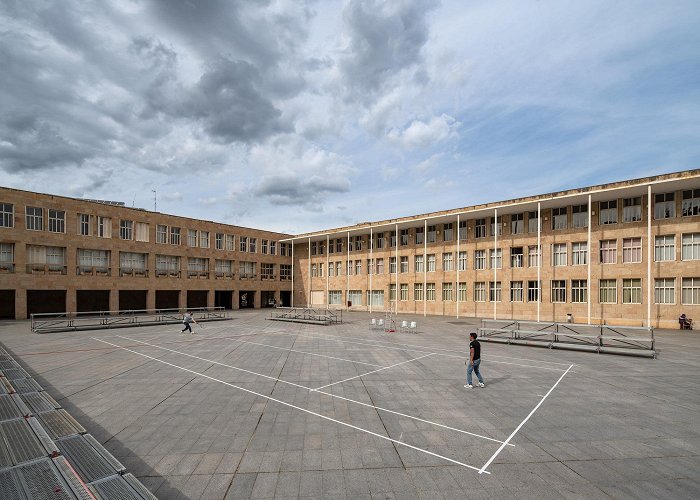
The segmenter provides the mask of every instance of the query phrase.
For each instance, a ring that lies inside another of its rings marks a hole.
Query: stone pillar
[[[27,308],[27,296],[26,289],[22,288],[15,289],[15,313],[16,319],[28,319]]]
[[[111,288],[113,289],[110,289],[109,298],[109,307],[110,311],[115,311],[119,309],[119,290],[115,288]]]
[[[66,312],[73,313],[77,312],[77,293],[75,288],[69,287],[66,290],[66,301],[65,308]]]
[[[178,299],[180,309],[183,310],[187,308],[187,291],[184,289],[180,289],[179,294],[179,301]]]
[[[156,307],[156,299],[155,301],[156,294],[154,289],[147,289],[146,306],[146,308],[150,310],[154,310]]]

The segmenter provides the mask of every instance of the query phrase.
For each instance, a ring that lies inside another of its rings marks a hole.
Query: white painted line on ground
[[[268,400],[321,418],[374,436],[394,443],[447,461],[479,472],[479,468],[455,460],[392,438],[374,432],[312,411],[277,399],[236,385],[178,365],[156,358],[110,342],[93,337],[92,339],[118,348],[160,363],[203,377]],[[490,474],[490,472],[482,471],[485,473]]]
[[[313,389],[311,390],[315,391],[351,380],[363,377],[367,375],[381,371],[398,366],[403,364],[408,363],[430,356],[435,353],[430,353],[425,355],[388,366],[375,370],[359,375],[329,384]]]
[[[572,364],[559,378],[549,391],[544,395],[540,401],[518,426],[485,464],[479,469],[478,474],[485,473],[487,468],[520,429],[536,411],[542,404],[549,395],[557,386],[574,365]]]
[[[375,409],[376,410],[394,414],[414,420],[476,437],[499,443],[503,443],[503,441],[442,424],[388,409],[327,392],[319,390],[315,390],[305,386],[266,375],[254,372],[223,363],[168,348],[126,337],[117,335],[117,337],[127,340],[179,354],[226,367],[267,378],[311,391],[317,392],[324,395]],[[516,446],[512,444],[507,444],[510,446]]]

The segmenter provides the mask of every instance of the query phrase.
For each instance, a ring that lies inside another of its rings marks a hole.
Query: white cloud
[[[388,132],[387,137],[390,141],[399,145],[409,150],[431,147],[448,139],[456,137],[457,131],[461,124],[452,117],[446,114],[434,117],[427,121],[414,120],[404,130],[393,128]]]

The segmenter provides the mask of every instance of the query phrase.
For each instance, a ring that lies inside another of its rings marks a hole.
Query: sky
[[[696,1],[636,1],[362,0],[192,0],[50,1],[0,0],[0,186],[82,198],[111,200],[150,210],[171,214],[295,234],[689,169],[700,166],[700,4]]]

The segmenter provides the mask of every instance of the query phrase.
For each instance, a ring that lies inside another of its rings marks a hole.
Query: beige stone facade
[[[682,172],[383,221],[372,222],[295,236],[293,257],[294,305],[327,305],[355,309],[383,312],[391,305],[400,313],[554,321],[566,321],[569,314],[574,322],[678,327],[677,318],[682,312],[700,321],[700,169]],[[537,267],[536,252],[539,238],[543,264]],[[490,262],[495,249],[495,266]]]
[[[279,242],[290,235],[193,219],[111,204],[4,188],[0,188],[0,317],[23,319],[33,312],[43,312],[202,307],[221,306],[228,308],[259,307],[291,301],[291,245]]]

